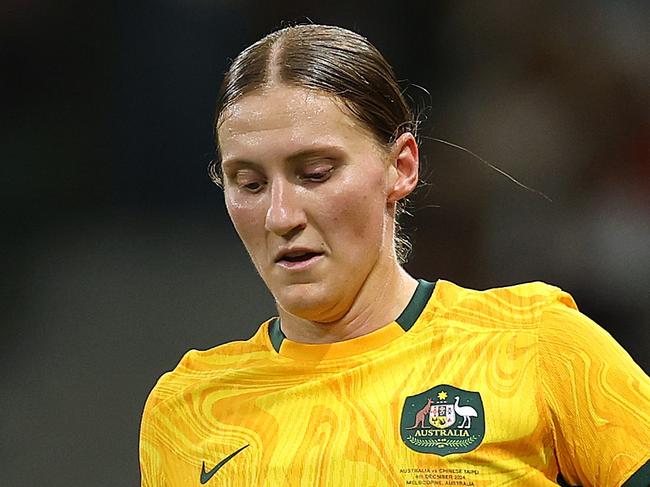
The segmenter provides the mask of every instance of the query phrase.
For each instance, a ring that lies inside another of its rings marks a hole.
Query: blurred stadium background
[[[480,288],[531,280],[552,282],[573,293],[581,309],[610,331],[646,371],[650,370],[650,192],[650,3],[632,0],[484,2],[453,1],[396,2],[183,0],[104,2],[8,0],[0,8],[0,36],[3,56],[0,146],[3,214],[0,328],[1,358],[0,451],[3,485],[112,486],[138,485],[137,445],[139,420],[144,400],[159,374],[174,367],[184,351],[248,337],[273,310],[273,302],[256,276],[227,219],[220,191],[209,182],[205,169],[213,154],[211,127],[215,96],[229,57],[285,21],[332,23],[362,32],[385,53],[417,106],[429,105],[422,134],[461,144],[548,196],[552,202],[520,188],[461,151],[424,139],[426,185],[420,189],[405,225],[416,246],[408,269],[418,277],[443,278]]]

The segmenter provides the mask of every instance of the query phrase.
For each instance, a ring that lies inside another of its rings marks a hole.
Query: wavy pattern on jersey
[[[211,482],[220,486],[389,486],[406,485],[405,469],[477,468],[481,473],[471,478],[475,486],[553,486],[559,470],[570,483],[586,485],[613,485],[641,464],[643,453],[617,454],[633,436],[650,443],[650,407],[639,413],[637,404],[650,404],[649,384],[641,370],[630,373],[629,360],[607,335],[574,310],[571,297],[552,287],[538,283],[483,292],[466,290],[447,282],[438,283],[433,297],[410,331],[380,347],[333,360],[299,362],[276,354],[269,342],[266,323],[250,341],[230,344],[209,351],[188,353],[173,373],[162,377],[147,403],[142,427],[141,456],[144,487],[197,485],[203,461],[210,467],[247,443],[249,447],[222,468]],[[441,384],[451,384],[462,389],[480,392],[485,412],[486,436],[479,448],[466,454],[441,457],[409,450],[400,439],[400,421],[404,399]],[[588,443],[584,435],[609,439]]]
[[[650,394],[650,387],[642,372],[631,360],[623,349],[611,346],[611,337],[602,329],[593,327],[587,319],[573,320],[575,325],[567,329],[565,315],[578,313],[555,306],[548,309],[544,323],[547,329],[540,337],[540,367],[546,370],[544,385],[551,414],[554,420],[558,434],[558,458],[565,478],[574,483],[597,476],[603,479],[603,485],[614,485],[619,477],[620,471],[639,461],[639,451],[630,451],[629,442],[639,437],[646,437],[646,445],[650,445],[650,409],[647,405]],[[607,438],[607,442],[597,442],[589,449],[584,448],[575,438],[578,430],[582,436]],[[608,458],[610,451],[626,452],[614,456],[605,463],[601,458]],[[630,364],[625,368],[615,366],[621,363]],[[562,353],[558,354],[556,350],[561,347]],[[598,353],[586,353],[595,349]]]

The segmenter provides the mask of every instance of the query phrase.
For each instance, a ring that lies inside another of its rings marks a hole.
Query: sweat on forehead
[[[316,147],[356,147],[363,143],[367,151],[377,154],[383,153],[383,149],[370,132],[343,107],[341,102],[330,95],[294,87],[277,86],[272,89],[247,94],[226,110],[218,129],[221,157],[224,164],[234,161],[289,157],[291,153],[307,150]]]
[[[262,122],[269,123],[273,121],[292,120],[301,120],[306,123],[311,122],[317,122],[327,108],[332,107],[340,112],[339,122],[353,127],[366,129],[362,125],[347,108],[342,100],[325,92],[280,84],[274,84],[254,91],[241,97],[223,110],[222,115],[217,126],[218,130],[232,131],[234,126],[245,126],[249,129]]]

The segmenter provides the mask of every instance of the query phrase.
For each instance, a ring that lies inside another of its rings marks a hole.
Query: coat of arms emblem
[[[439,404],[435,405],[432,405],[429,414],[429,421],[431,425],[437,428],[444,429],[453,425],[456,420],[456,415],[453,406],[450,404]]]
[[[479,392],[463,390],[447,384],[442,384],[416,395],[407,397],[403,406],[400,429],[402,441],[410,448],[421,453],[431,453],[441,456],[445,456],[451,454],[466,453],[477,448],[483,440],[485,433],[485,419],[482,401]]]

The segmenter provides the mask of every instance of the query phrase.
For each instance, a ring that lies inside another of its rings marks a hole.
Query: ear
[[[394,203],[408,196],[417,186],[419,174],[419,158],[418,145],[412,133],[406,132],[399,137],[393,144],[390,155],[390,165],[388,168],[389,173],[387,183],[387,202]]]

